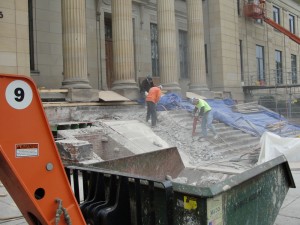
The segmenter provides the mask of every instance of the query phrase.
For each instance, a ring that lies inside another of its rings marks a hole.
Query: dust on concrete
[[[74,136],[87,133],[100,132],[107,136],[113,135],[115,131],[105,124],[108,121],[116,121],[137,120],[152,129],[155,134],[168,143],[170,147],[176,147],[180,154],[183,162],[186,167],[193,168],[209,169],[212,166],[220,169],[219,172],[223,170],[232,169],[242,172],[254,166],[253,164],[247,161],[239,162],[230,162],[229,160],[230,156],[224,154],[216,148],[217,144],[212,142],[210,138],[206,139],[202,139],[198,136],[192,138],[192,133],[191,126],[186,125],[188,122],[192,123],[192,117],[187,117],[188,112],[181,112],[186,116],[179,117],[170,116],[175,112],[169,111],[162,111],[158,112],[158,122],[156,127],[152,128],[150,123],[146,121],[146,110],[143,106],[125,109],[112,109],[93,111],[75,111],[71,113],[71,121],[92,121],[94,126],[83,129],[69,130],[69,135]],[[188,177],[189,181],[185,181],[186,176],[176,178],[178,182],[200,185],[214,184],[225,179],[223,174],[216,176],[212,174],[206,174],[206,176],[202,176],[200,180],[191,182],[193,181]],[[124,140],[119,139],[119,144],[124,145],[125,144]],[[187,121],[183,121],[183,117],[188,118]],[[197,127],[198,131],[201,127]]]
[[[211,151],[211,143],[207,141],[203,140],[199,140],[199,137],[192,137],[192,131],[184,126],[182,126],[171,118],[168,111],[162,111],[158,113],[158,122],[156,127],[152,128],[153,132],[166,142],[171,146],[177,147],[178,151],[183,154],[184,165],[196,165],[202,162],[207,162],[211,160],[221,159],[224,157],[217,152]],[[72,115],[74,120],[89,121],[93,121],[93,127],[87,129],[90,131],[86,131],[83,129],[70,131],[75,134],[76,132],[93,132],[93,130],[101,130],[108,135],[115,131],[110,129],[106,126],[104,122],[108,120],[137,120],[141,122],[150,127],[151,127],[150,120],[148,123],[145,121],[146,117],[146,109],[143,107],[139,108],[134,108],[134,110],[122,110],[119,113],[117,109],[115,112],[85,113],[78,111]]]

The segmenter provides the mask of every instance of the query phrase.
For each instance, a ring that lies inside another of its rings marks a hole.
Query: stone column
[[[130,99],[136,99],[138,96],[138,87],[135,79],[134,56],[133,33],[132,10],[132,0],[112,0],[112,28],[113,50],[113,60],[114,80],[112,89]]]
[[[188,67],[190,82],[189,91],[200,94],[204,91],[208,91],[206,79],[205,63],[204,44],[203,19],[202,5],[202,1],[196,0],[187,0],[187,12],[188,34],[188,53],[189,63]]]
[[[159,56],[159,66],[160,80],[165,90],[170,91],[180,91],[180,88],[178,84],[178,59],[177,48],[175,19],[174,0],[158,0],[157,3],[158,25],[158,34]]]
[[[239,42],[239,17],[237,14],[237,6],[236,1],[213,0],[215,1],[206,1],[209,21],[209,28],[204,32],[209,32],[210,39],[206,41],[209,46],[211,62],[211,67],[209,72],[211,76],[211,82],[210,87],[212,91],[230,93],[233,99],[237,100],[238,102],[243,101],[244,97],[243,89],[241,86],[241,72],[240,65]],[[248,29],[247,34],[250,38],[251,35],[256,35],[255,32],[251,33]],[[252,51],[251,57],[255,57],[255,52]],[[256,41],[256,37],[252,39]],[[254,26],[251,26],[254,30]],[[276,61],[273,58],[272,61]],[[255,50],[255,45],[253,47]],[[253,45],[251,41],[251,45]]]
[[[87,58],[86,35],[86,28],[85,5],[85,0],[62,0],[62,21],[63,53],[63,59],[64,79],[62,83],[63,88],[86,89],[91,89],[87,75]]]

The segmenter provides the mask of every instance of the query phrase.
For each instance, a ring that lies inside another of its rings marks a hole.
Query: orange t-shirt
[[[149,92],[146,98],[146,101],[150,101],[156,103],[160,100],[161,94],[161,89],[158,87],[153,87],[151,88],[150,88]]]

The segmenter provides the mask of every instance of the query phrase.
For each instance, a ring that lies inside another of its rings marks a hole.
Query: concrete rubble
[[[193,185],[208,186],[223,180],[235,174],[249,169],[256,165],[259,153],[259,139],[235,130],[215,121],[215,124],[220,137],[217,141],[212,138],[212,134],[206,139],[201,138],[198,131],[196,136],[192,138],[192,117],[188,112],[179,110],[175,112],[171,111],[158,112],[158,124],[156,128],[151,128],[151,124],[145,121],[146,111],[144,107],[138,106],[130,106],[126,108],[107,108],[107,110],[86,108],[81,109],[75,108],[68,111],[65,118],[61,118],[61,121],[88,121],[92,122],[93,126],[80,129],[59,130],[57,144],[59,150],[63,157],[61,158],[66,162],[79,162],[84,164],[88,164],[105,160],[114,159],[166,148],[176,146],[185,165],[192,171],[188,174],[181,174],[176,178],[167,175],[166,179],[181,183],[186,183]],[[281,211],[275,224],[280,225],[284,218],[288,219],[291,225],[299,224],[300,218],[293,218],[289,210],[298,210],[293,201],[300,201],[300,194],[298,188],[295,193],[292,189],[293,196],[288,196],[283,208],[282,214]],[[196,179],[192,175],[194,169],[209,169],[215,172],[214,174],[206,173]],[[13,224],[10,219],[5,221],[11,221],[5,224]],[[19,218],[20,214],[15,214],[15,218]],[[51,123],[55,122],[51,116],[50,117]],[[7,194],[4,189],[0,194]],[[292,172],[298,177],[300,173]],[[28,223],[24,222],[14,224],[27,224]],[[248,140],[249,142],[245,143],[245,148],[242,144]],[[9,195],[2,198],[10,198]],[[51,115],[51,111],[47,114]],[[295,180],[297,184],[296,176]]]
[[[258,151],[259,139],[250,135],[235,130],[216,121],[215,122],[220,137],[217,141],[212,138],[212,134],[206,139],[201,138],[199,134],[200,127],[198,127],[196,136],[192,138],[192,119],[191,114],[184,110],[175,112],[169,111],[158,112],[158,124],[156,128],[151,129],[150,124],[145,121],[145,108],[138,106],[131,106],[133,110],[123,109],[109,110],[105,112],[101,111],[85,110],[72,112],[70,120],[92,121],[94,126],[81,129],[57,131],[60,138],[69,138],[68,135],[78,136],[81,140],[88,140],[81,136],[87,133],[97,133],[102,139],[97,142],[101,142],[94,151],[99,157],[105,160],[127,156],[162,149],[169,147],[177,147],[185,165],[185,166],[190,167],[212,166],[211,167],[233,170],[237,173],[248,169],[254,166],[258,156]],[[235,144],[232,140],[242,140],[242,136],[245,137],[244,142],[245,147],[243,148],[242,144]],[[118,152],[113,153],[114,148],[118,148]],[[252,159],[248,153],[251,150],[252,154]],[[107,141],[103,142],[103,138]]]

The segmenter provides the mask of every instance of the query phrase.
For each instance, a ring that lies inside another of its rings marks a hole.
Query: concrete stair
[[[209,141],[210,143],[209,148],[214,151],[225,154],[234,153],[240,153],[238,154],[250,152],[256,148],[259,143],[260,137],[256,137],[243,131],[227,125],[223,123],[218,121],[214,121],[213,123],[220,138],[216,139],[216,140],[212,138],[212,134],[209,132],[208,138],[204,139],[199,138],[199,141]],[[193,119],[192,114],[184,110],[173,110],[175,111],[170,111],[168,115],[171,117],[172,121],[178,123],[182,127],[186,128],[188,130],[192,130],[193,123]],[[200,122],[197,127],[198,134],[200,129]]]

